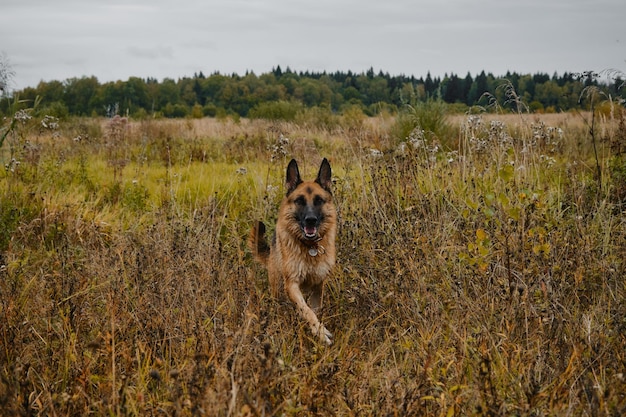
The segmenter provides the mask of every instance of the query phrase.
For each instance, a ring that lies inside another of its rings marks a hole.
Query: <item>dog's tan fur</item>
[[[337,224],[337,215],[331,192],[331,167],[325,158],[321,164],[317,178],[313,181],[302,182],[296,161],[292,160],[287,168],[286,183],[287,193],[281,203],[275,233],[270,245],[265,238],[265,226],[261,221],[256,222],[250,233],[249,244],[255,259],[267,267],[271,289],[274,296],[279,298],[281,285],[301,315],[309,324],[314,335],[318,336],[324,343],[331,344],[332,335],[319,320],[316,314],[321,307],[322,303],[324,281],[328,278],[335,264],[335,244]],[[305,296],[309,301],[308,305]]]

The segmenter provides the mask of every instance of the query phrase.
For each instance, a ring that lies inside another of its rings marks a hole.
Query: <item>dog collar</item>
[[[324,254],[325,252],[325,248],[321,245],[318,245],[310,247],[308,251],[309,255],[314,257],[318,255],[319,254]]]

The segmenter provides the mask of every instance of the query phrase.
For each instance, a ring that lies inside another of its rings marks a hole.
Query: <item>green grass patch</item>
[[[230,120],[134,121],[112,136],[108,120],[70,120],[58,136],[42,136],[26,125],[3,145],[0,191],[0,414],[83,415],[211,414],[220,415],[616,415],[623,412],[626,293],[626,229],[622,179],[623,153],[607,148],[599,154],[600,178],[586,132],[564,116],[562,135],[529,115],[472,115],[454,120],[445,114],[441,123],[420,134],[396,135],[406,119],[366,118],[355,108],[349,120],[336,120],[320,110],[303,121]],[[298,159],[303,178],[315,178],[321,157],[329,157],[333,170],[333,195],[339,211],[338,265],[327,285],[321,319],[336,337],[332,347],[320,346],[290,302],[270,298],[266,273],[253,262],[245,244],[253,219],[265,220],[272,229],[284,190],[285,167],[292,156]],[[624,132],[616,120],[601,126],[609,139],[619,142]],[[75,133],[88,131],[85,140],[76,141]]]

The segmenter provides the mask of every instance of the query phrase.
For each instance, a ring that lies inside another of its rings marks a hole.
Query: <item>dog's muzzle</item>
[[[304,231],[304,237],[309,240],[313,240],[317,239],[318,233],[318,218],[313,216],[307,216],[304,220],[303,233]]]

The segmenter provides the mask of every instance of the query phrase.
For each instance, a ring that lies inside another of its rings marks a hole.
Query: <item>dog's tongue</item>
[[[305,226],[304,230],[307,237],[312,237],[316,235],[317,231],[316,227],[312,226]]]

